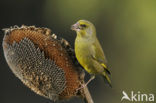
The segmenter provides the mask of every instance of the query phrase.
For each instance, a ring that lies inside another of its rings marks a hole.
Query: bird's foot
[[[82,84],[81,83],[81,87],[77,89],[77,91],[86,87],[95,77],[96,76],[91,76],[91,78],[86,82],[88,83]]]
[[[82,89],[86,87],[88,85],[86,84],[81,84],[81,87],[80,87],[76,89],[77,91]]]

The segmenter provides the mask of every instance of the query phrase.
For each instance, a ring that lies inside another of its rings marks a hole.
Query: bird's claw
[[[84,84],[81,84],[81,87],[80,87],[76,89],[77,91],[86,87],[88,85]]]

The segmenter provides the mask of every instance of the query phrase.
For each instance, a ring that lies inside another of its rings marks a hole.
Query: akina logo
[[[123,97],[122,95],[121,101],[127,100],[130,101],[135,102],[133,101],[138,102],[136,101],[140,102],[139,101],[149,102],[153,102],[154,100],[154,94],[150,93],[150,94],[141,93],[140,91],[136,92],[132,91],[131,92],[129,95],[124,91],[122,91]]]

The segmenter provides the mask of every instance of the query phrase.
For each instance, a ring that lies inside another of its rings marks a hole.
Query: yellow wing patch
[[[105,73],[111,74],[109,70],[105,64],[104,63],[100,64],[103,66],[105,71],[107,72]]]
[[[101,65],[105,68],[107,68],[107,66],[106,65],[102,63]]]

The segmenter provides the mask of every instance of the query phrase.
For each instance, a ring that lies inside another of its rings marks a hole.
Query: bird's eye
[[[80,26],[85,28],[87,26],[85,24],[81,24]]]

